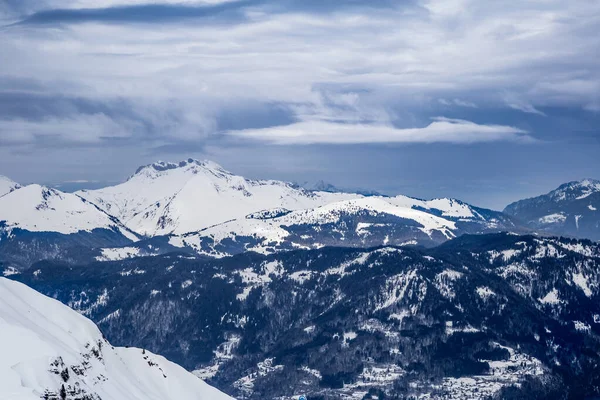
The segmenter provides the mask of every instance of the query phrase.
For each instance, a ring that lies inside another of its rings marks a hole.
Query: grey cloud
[[[49,1],[45,0],[3,0],[0,4],[0,18],[3,17],[7,18],[16,17],[49,7]]]
[[[40,11],[22,20],[20,24],[41,24],[95,22],[107,22],[118,23],[129,22],[152,23],[176,22],[187,19],[210,19],[214,22],[228,22],[245,19],[242,12],[244,7],[253,3],[252,1],[238,1],[240,2],[227,3],[214,5],[198,6],[155,4],[148,4],[102,8],[70,9],[55,9]]]
[[[217,112],[216,121],[217,131],[225,131],[249,128],[264,128],[290,124],[297,121],[295,115],[289,105],[274,103],[244,103],[229,107],[224,107]]]
[[[41,120],[47,117],[52,116],[56,117],[83,114],[93,114],[102,113],[114,117],[123,117],[131,115],[132,111],[132,105],[127,101],[123,99],[114,99],[110,102],[106,102],[93,99],[41,92],[5,91],[0,90],[0,119],[15,118],[20,118],[32,121]]]
[[[147,148],[167,149],[172,152],[176,149],[190,149],[191,142],[200,152],[204,141],[218,140],[217,132],[248,128],[264,128],[296,122],[295,113],[284,104],[237,101],[211,107],[201,100],[193,99],[188,102],[172,99],[157,101],[139,102],[123,98],[108,98],[78,97],[51,93],[52,88],[47,88],[47,93],[41,90],[44,86],[33,83],[23,82],[23,86],[35,87],[38,91],[3,90],[0,83],[0,142],[6,146],[22,146],[26,144],[38,147],[69,146],[79,147],[92,145],[97,146],[133,145],[142,141]],[[197,110],[191,111],[195,102]]]

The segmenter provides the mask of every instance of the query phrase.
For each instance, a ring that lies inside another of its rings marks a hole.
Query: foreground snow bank
[[[179,366],[162,357],[140,349],[112,347],[104,338],[94,323],[56,300],[46,297],[24,285],[4,278],[0,278],[0,400],[38,400],[42,398],[52,399],[119,400],[232,400],[229,396],[208,385]]]

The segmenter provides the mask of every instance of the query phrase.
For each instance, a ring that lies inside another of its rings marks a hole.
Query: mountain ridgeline
[[[160,162],[141,167],[124,184],[97,190],[65,193],[38,185],[21,186],[3,180],[0,202],[0,260],[7,269],[24,270],[37,261],[47,259],[77,263],[168,253],[174,250],[216,257],[220,257],[252,251],[268,254],[284,250],[320,248],[326,246],[365,247],[381,245],[414,245],[433,246],[466,233],[527,232],[516,220],[506,214],[473,206],[457,200],[444,198],[425,201],[404,196],[391,197],[302,189],[296,185],[270,180],[251,180],[232,174],[213,162],[188,159],[177,163]]]

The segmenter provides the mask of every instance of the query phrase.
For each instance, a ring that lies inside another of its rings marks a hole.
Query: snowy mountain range
[[[310,192],[285,182],[252,180],[232,174],[213,162],[188,159],[178,163],[168,163],[160,162],[141,167],[123,184],[98,190],[75,193],[116,217],[132,230],[142,235],[151,237],[168,234],[181,234],[202,229],[255,212],[272,208],[301,209],[316,207],[338,200],[359,197],[351,194],[320,192]]]
[[[0,278],[0,399],[13,400],[124,400],[226,400],[231,398],[208,385],[179,366],[162,357],[142,349],[113,347],[103,336],[94,323],[56,300],[47,297],[20,283]]]
[[[232,174],[213,162],[189,159],[178,163],[157,162],[140,168],[124,183],[104,189],[66,193],[36,185],[21,187],[13,183],[5,184],[13,190],[0,199],[0,260],[20,270],[38,260],[53,259],[80,262],[94,258],[100,260],[158,254],[178,250],[219,257],[251,250],[266,253],[299,248],[318,248],[324,246],[435,245],[462,234],[505,231],[524,232],[511,218],[501,213],[472,206],[454,199],[437,199],[426,201],[403,196],[389,197],[303,189],[294,184],[270,180],[252,180]]]
[[[534,230],[551,234],[600,240],[600,181],[591,178],[567,183],[544,195],[519,201],[511,204],[505,208],[504,213],[512,216],[523,222],[527,226]]]
[[[23,269],[40,260],[51,259],[80,263],[95,260],[112,260],[179,251],[216,257],[221,257],[251,251],[267,254],[296,249],[313,249],[325,246],[367,247],[382,245],[411,246],[434,246],[461,235],[500,232],[560,234],[579,237],[600,238],[600,202],[600,182],[588,180],[566,184],[547,195],[513,204],[501,212],[480,208],[449,198],[422,200],[400,195],[394,197],[340,192],[325,184],[319,185],[323,190],[308,190],[286,182],[267,180],[252,180],[230,173],[214,162],[189,159],[176,163],[159,162],[141,167],[124,183],[106,188],[68,193],[38,185],[20,186],[6,178],[0,179],[0,190],[5,193],[0,199],[0,262],[17,269]]]
[[[316,190],[308,191],[286,182],[251,180],[232,174],[213,162],[188,159],[178,163],[155,163],[141,168],[123,184],[98,190],[77,192],[76,194],[115,216],[130,229],[147,237],[166,235],[180,235],[200,231],[243,219],[268,219],[256,217],[257,213],[264,215],[278,216],[300,210],[281,224],[304,224],[322,222],[321,217],[327,214],[355,214],[359,211],[373,212],[392,215],[408,220],[414,221],[419,230],[429,235],[435,231],[446,237],[452,237],[451,231],[456,230],[455,221],[483,221],[496,228],[507,222],[508,218],[500,219],[501,213],[479,212],[473,207],[452,199],[439,199],[424,201],[403,196],[391,198],[380,196],[366,196],[356,193],[333,192]],[[239,233],[243,235],[251,232],[244,230]]]

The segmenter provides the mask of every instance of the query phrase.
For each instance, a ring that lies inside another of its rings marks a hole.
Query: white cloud
[[[531,104],[517,95],[513,93],[504,93],[504,100],[507,106],[513,109],[521,111],[527,113],[534,114],[542,116],[546,116],[545,113],[537,109]]]
[[[284,126],[260,129],[252,129],[228,132],[229,135],[244,139],[257,140],[280,145],[333,144],[390,143],[432,143],[436,142],[464,144],[482,142],[505,141],[519,141],[528,142],[532,141],[525,131],[511,126],[493,125],[481,125],[469,121],[443,118],[437,118],[428,125],[420,128],[397,128],[387,125],[345,124],[322,121],[306,121]]]
[[[442,99],[438,99],[438,102],[443,105],[448,106],[455,106],[471,108],[478,108],[478,107],[475,103],[455,98],[456,99],[446,99],[440,98]]]
[[[543,112],[537,109],[531,104],[523,102],[507,102],[507,104],[510,108],[521,111],[527,113],[534,114],[542,116],[546,116],[547,115]]]

